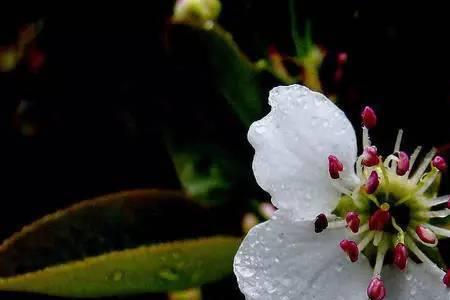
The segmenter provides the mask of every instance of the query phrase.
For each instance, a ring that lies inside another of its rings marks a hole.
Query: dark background
[[[147,8],[130,3],[108,4],[102,7],[78,7],[52,11],[40,8],[27,13],[23,9],[5,12],[0,21],[0,44],[6,45],[16,40],[19,26],[44,19],[44,26],[36,41],[45,54],[45,63],[38,73],[29,72],[25,64],[19,65],[14,71],[0,74],[0,186],[1,190],[0,237],[5,238],[37,218],[76,202],[99,195],[129,189],[148,187],[180,189],[180,185],[162,138],[162,128],[189,130],[191,136],[223,141],[241,148],[250,168],[252,151],[246,140],[246,131],[231,110],[210,85],[211,79],[206,67],[198,63],[198,57],[192,57],[192,61],[173,58],[167,48],[166,33],[173,3],[169,1],[150,1]],[[373,139],[382,151],[392,150],[398,128],[404,128],[404,147],[410,154],[416,145],[443,146],[450,142],[449,120],[450,104],[450,62],[448,10],[431,2],[395,6],[387,1],[348,1],[342,5],[331,5],[326,1],[297,1],[298,20],[310,19],[312,23],[314,41],[326,48],[328,52],[321,70],[321,77],[325,90],[336,92],[341,96],[338,105],[343,108],[355,126],[359,127],[359,114],[364,105],[370,104],[377,110],[380,124],[373,132]],[[282,53],[293,53],[287,1],[223,1],[223,8],[219,23],[232,34],[244,52],[254,61],[264,56],[269,44],[276,44]],[[336,67],[336,54],[343,51],[349,54],[343,81],[336,85],[330,75]],[[232,278],[209,289],[237,291]],[[0,292],[1,299],[37,299],[39,297]],[[32,124],[36,132],[30,136],[21,133],[22,124]],[[448,175],[443,180],[443,192],[449,192]],[[443,157],[449,156],[443,147]],[[21,103],[25,109],[18,112]]]

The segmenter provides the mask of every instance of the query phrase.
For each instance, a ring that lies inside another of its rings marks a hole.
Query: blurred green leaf
[[[77,297],[97,297],[117,295],[126,295],[184,289],[220,279],[232,272],[232,259],[239,244],[239,239],[230,237],[212,237],[202,239],[168,243],[115,252],[74,262],[47,268],[41,271],[21,275],[0,280],[0,290],[29,292],[60,296]]]
[[[187,146],[177,145],[171,143],[169,148],[179,180],[188,194],[197,201],[206,205],[221,205],[233,200],[233,190],[238,190],[240,184],[249,182],[244,175],[250,176],[249,171],[244,169],[229,152],[215,145],[201,143]]]
[[[262,109],[263,93],[261,89],[261,85],[258,79],[258,72],[256,68],[240,50],[230,34],[213,22],[209,22],[202,26],[173,24],[173,33],[172,38],[176,38],[178,34],[187,35],[189,43],[188,47],[198,47],[204,50],[205,56],[205,64],[210,69],[210,73],[216,84],[216,88],[228,102],[247,128],[253,122],[262,116]]]
[[[236,238],[227,237],[227,226],[219,223],[219,219],[209,211],[192,202],[181,193],[169,191],[149,190],[138,190],[108,195],[79,203],[67,209],[48,215],[28,226],[5,241],[0,247],[0,290],[35,292],[53,295],[80,297],[91,297],[163,291],[188,288],[219,279],[231,272],[232,259],[240,241]]]

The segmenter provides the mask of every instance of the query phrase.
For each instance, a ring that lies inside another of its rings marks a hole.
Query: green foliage
[[[184,36],[190,43],[189,47],[194,47],[193,51],[202,51],[205,55],[204,60],[215,83],[215,88],[228,102],[246,127],[262,116],[262,107],[263,95],[261,84],[258,79],[258,73],[256,68],[240,50],[230,34],[224,31],[218,24],[210,23],[204,26],[200,26],[173,24],[173,31]]]
[[[0,290],[35,292],[53,295],[77,297],[96,297],[108,295],[122,295],[183,289],[217,280],[231,273],[232,259],[239,244],[239,239],[228,236],[224,225],[219,224],[218,218],[205,209],[193,203],[181,193],[155,190],[138,190],[109,195],[82,202],[64,210],[48,215],[28,226],[5,241],[0,247]]]
[[[12,277],[0,280],[0,290],[32,292],[59,296],[82,297],[98,297],[116,295],[126,295],[184,289],[220,279],[232,272],[232,259],[239,244],[239,239],[230,237],[212,237],[209,238],[179,242],[165,243],[159,245],[139,247],[139,248],[110,253],[78,261],[47,268],[40,271]]]

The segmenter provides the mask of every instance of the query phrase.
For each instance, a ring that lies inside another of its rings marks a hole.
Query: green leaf
[[[81,297],[97,297],[119,295],[127,295],[152,292],[161,292],[171,290],[180,290],[220,279],[232,272],[232,259],[237,250],[239,239],[230,237],[212,237],[202,239],[168,243],[115,252],[75,262],[47,268],[41,271],[26,274],[0,280],[0,290],[29,292],[60,296]]]
[[[252,184],[248,178],[252,178],[251,170],[234,155],[230,149],[216,145],[198,142],[188,145],[174,142],[167,139],[167,145],[171,156],[179,179],[187,194],[200,203],[209,206],[214,206],[223,205],[236,200],[238,196],[244,197]]]
[[[216,88],[228,102],[246,127],[262,116],[262,101],[263,101],[261,85],[258,78],[258,70],[240,50],[230,34],[224,30],[217,24],[211,22],[203,26],[173,24],[172,39],[182,36],[184,41],[189,41],[188,45],[184,44],[183,47],[188,47],[190,52],[194,52],[201,51],[205,54],[203,66],[198,67],[206,66],[215,82]]]
[[[240,241],[236,238],[228,237],[227,225],[217,216],[193,202],[183,194],[178,192],[154,190],[137,190],[108,195],[82,202],[71,207],[46,216],[21,230],[3,243],[0,247],[0,290],[25,291],[65,296],[88,297],[146,292],[154,292],[186,288],[216,280],[230,273],[232,258]]]

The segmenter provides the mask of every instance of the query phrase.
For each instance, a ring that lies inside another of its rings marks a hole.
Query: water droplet
[[[275,286],[269,281],[264,281],[264,283],[263,284],[266,290],[269,294],[272,294],[277,290]]]
[[[123,279],[124,275],[124,273],[123,272],[118,270],[119,271],[115,271],[108,277],[112,280],[117,282]]]
[[[267,129],[263,126],[255,126],[255,132],[259,134],[263,134],[266,130]]]
[[[170,281],[174,281],[178,279],[178,275],[177,274],[174,270],[170,269],[166,269],[159,272],[159,276],[163,279]]]
[[[336,269],[337,272],[341,272],[343,268],[343,266],[341,265],[337,265],[335,269]]]
[[[411,290],[410,291],[410,295],[413,296],[416,294],[417,290],[415,286],[412,286]]]
[[[408,273],[407,275],[406,273],[406,280],[409,281],[412,279],[412,274]]]
[[[256,272],[252,269],[248,268],[244,266],[236,266],[236,269],[239,274],[244,277],[250,277],[254,275],[255,273]]]

